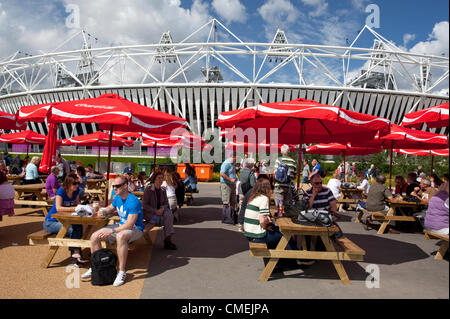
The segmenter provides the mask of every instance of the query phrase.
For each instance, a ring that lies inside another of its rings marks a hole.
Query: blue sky
[[[35,55],[40,52],[50,52],[77,30],[67,27],[66,22],[71,12],[65,9],[70,5],[75,5],[79,9],[80,27],[99,39],[94,45],[98,46],[148,44],[158,42],[162,33],[170,30],[175,41],[179,41],[215,17],[245,42],[270,42],[274,36],[277,28],[283,29],[290,43],[300,43],[345,46],[351,42],[364,25],[369,14],[365,12],[367,5],[376,4],[380,11],[380,26],[373,29],[405,50],[419,53],[448,56],[448,37],[449,5],[447,0],[431,0],[427,1],[411,0],[278,0],[167,0],[52,0],[48,1],[28,0],[21,1],[9,0],[0,0],[0,58],[8,56],[19,50]],[[363,35],[356,46],[371,48],[373,37]],[[226,40],[225,33],[219,33],[219,40]],[[75,49],[80,47],[79,41],[72,44]]]

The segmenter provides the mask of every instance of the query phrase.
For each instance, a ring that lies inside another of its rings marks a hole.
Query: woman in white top
[[[340,192],[341,182],[339,179],[339,175],[338,171],[335,171],[333,175],[333,178],[330,179],[327,185],[327,186],[332,192],[336,200],[338,200],[340,196]]]
[[[165,171],[165,177],[164,181],[161,186],[162,187],[166,189],[166,192],[170,209],[174,212],[177,210],[177,200],[175,191],[177,187],[177,183],[175,181],[173,174],[173,172],[169,172]]]
[[[32,158],[30,163],[26,165],[26,170],[24,183],[27,184],[36,184],[41,183],[41,182],[38,175],[38,167],[40,159],[40,158],[36,156]]]

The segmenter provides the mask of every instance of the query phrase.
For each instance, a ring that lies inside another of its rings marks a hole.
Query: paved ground
[[[263,269],[263,263],[261,259],[249,256],[248,243],[236,226],[221,224],[221,205],[219,194],[219,184],[200,184],[200,194],[195,195],[194,205],[183,209],[181,220],[176,226],[175,241],[179,249],[171,252],[162,249],[162,231],[158,232],[155,246],[152,251],[147,276],[142,289],[141,298],[187,298],[191,299],[230,298],[236,299],[247,298],[367,298],[371,299],[384,298],[392,299],[401,298],[449,298],[449,266],[447,260],[434,260],[432,253],[438,250],[437,240],[425,240],[423,234],[411,233],[377,235],[375,230],[366,231],[361,224],[352,223],[349,212],[339,223],[346,235],[366,251],[365,262],[342,262],[353,285],[347,287],[342,284],[330,261],[320,261],[306,270],[295,270],[275,275],[267,282],[256,281]],[[373,264],[379,269],[380,287],[369,289],[366,285],[366,279]]]

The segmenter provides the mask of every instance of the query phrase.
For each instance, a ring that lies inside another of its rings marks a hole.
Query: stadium
[[[433,56],[406,52],[368,26],[361,29],[354,40],[348,40],[348,47],[337,46],[290,43],[288,34],[279,29],[270,43],[244,42],[217,19],[213,19],[178,43],[173,39],[169,31],[162,34],[159,43],[125,46],[96,47],[96,38],[85,31],[79,31],[51,52],[35,55],[19,52],[0,60],[0,110],[14,114],[20,106],[95,97],[107,93],[115,93],[134,102],[187,119],[194,133],[201,134],[208,128],[213,128],[220,112],[256,105],[263,102],[287,101],[298,98],[311,99],[324,104],[340,106],[346,109],[387,118],[399,125],[405,113],[419,110],[448,101],[449,58],[445,56]],[[62,124],[59,131],[59,138],[67,138],[97,131],[97,124]],[[29,123],[28,128],[42,134],[48,133],[46,123]],[[437,133],[448,134],[448,128],[430,130]],[[126,155],[136,151],[140,146],[136,142],[136,147],[124,151]],[[372,45],[367,47],[357,45],[363,39]]]

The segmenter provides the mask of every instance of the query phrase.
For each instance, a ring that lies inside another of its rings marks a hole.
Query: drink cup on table
[[[101,217],[106,217],[106,209],[105,207],[101,207],[98,212],[98,216]]]

